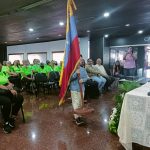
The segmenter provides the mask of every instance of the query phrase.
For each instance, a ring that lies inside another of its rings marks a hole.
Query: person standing
[[[80,63],[77,67],[77,68],[71,77],[70,82],[70,88],[71,94],[72,104],[74,111],[74,118],[77,125],[81,125],[85,123],[82,118],[83,117],[75,112],[77,112],[81,109],[82,109],[83,106],[81,105],[83,104],[82,101],[84,96],[84,92],[85,90],[84,84],[88,78],[87,72],[86,72],[85,68],[81,67],[80,68]],[[80,85],[81,83],[81,87],[82,91],[81,92],[80,90]],[[82,92],[83,95],[81,95],[81,93]],[[80,74],[80,78],[79,76]]]
[[[134,76],[135,75],[136,63],[135,64],[136,57],[133,55],[133,51],[132,47],[128,47],[128,51],[127,52],[124,56],[123,58],[124,62],[124,74],[125,78],[127,76]]]

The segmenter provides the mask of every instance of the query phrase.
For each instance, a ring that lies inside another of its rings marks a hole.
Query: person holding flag
[[[81,125],[86,123],[85,122],[81,115],[77,113],[82,110],[83,105],[83,101],[84,93],[85,89],[84,84],[87,80],[88,79],[88,75],[85,69],[86,68],[81,67],[79,63],[75,71],[71,77],[70,84],[70,88],[71,94],[72,104],[74,111],[74,118],[77,125]]]
[[[73,0],[68,0],[67,5],[67,15],[66,34],[66,47],[64,53],[64,59],[63,61],[61,73],[59,85],[61,86],[59,97],[60,95],[60,100],[59,105],[62,105],[64,102],[64,98],[68,89],[69,83],[70,85],[72,100],[72,102],[74,110],[74,117],[78,125],[83,124],[83,122],[82,122],[79,114],[84,114],[92,112],[93,111],[92,107],[91,109],[87,108],[83,108],[83,97],[84,87],[83,83],[87,78],[87,74],[85,70],[79,66],[80,60],[80,51],[78,38],[73,11],[75,9],[76,11],[76,7],[75,4]],[[71,80],[71,84],[70,82]]]

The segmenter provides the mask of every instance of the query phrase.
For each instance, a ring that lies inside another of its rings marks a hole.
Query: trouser
[[[135,76],[135,68],[129,68],[131,69],[124,68],[124,74],[125,78],[127,76]]]
[[[19,111],[22,106],[24,100],[22,95],[18,94],[17,95],[13,95],[11,92],[8,96],[10,99],[12,106],[12,114],[13,116],[17,116],[17,115]]]
[[[26,90],[29,91],[30,91],[30,85],[32,81],[33,80],[26,79],[28,78],[23,77],[22,81],[22,85],[25,86]],[[31,75],[29,75],[27,76],[31,78]]]
[[[9,121],[9,118],[11,110],[11,101],[9,97],[3,96],[0,95],[0,105],[2,105],[2,110],[1,108],[3,118],[5,122]]]
[[[93,76],[90,78],[98,83],[98,87],[101,94],[101,91],[104,86],[106,82],[106,79],[104,77],[100,76]]]
[[[77,109],[82,108],[82,104],[81,93],[76,91],[71,91],[71,96],[73,109],[76,110]],[[84,96],[84,91],[83,93],[83,98]]]
[[[76,91],[71,91],[71,93],[72,105],[74,110],[82,108],[82,104],[81,93]],[[74,114],[74,117],[75,119],[81,116],[82,115]],[[83,93],[83,98],[84,96],[84,91]]]
[[[107,89],[108,91],[108,87],[115,81],[115,78],[110,76],[108,77],[110,78],[103,77],[106,79],[106,83],[104,87],[106,91]]]

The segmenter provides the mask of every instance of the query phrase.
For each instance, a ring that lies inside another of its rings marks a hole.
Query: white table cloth
[[[150,83],[146,83],[146,84],[142,86],[127,93],[126,94],[123,103],[121,112],[119,125],[118,130],[118,132],[119,140],[126,150],[132,150],[132,143],[137,143],[144,146],[149,147],[150,147],[150,96],[147,95],[147,94],[150,90]]]

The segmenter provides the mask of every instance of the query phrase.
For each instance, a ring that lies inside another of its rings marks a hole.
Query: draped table
[[[125,95],[121,111],[120,119],[119,123],[118,132],[119,140],[126,150],[132,150],[132,143],[136,143],[147,147],[150,147],[150,96],[147,95],[147,94],[150,90],[150,83],[147,83],[142,86],[129,92]]]

